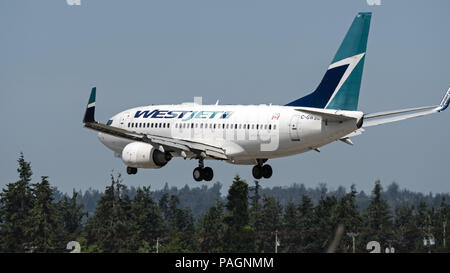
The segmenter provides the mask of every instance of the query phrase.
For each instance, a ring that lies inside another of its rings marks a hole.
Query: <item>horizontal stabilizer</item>
[[[417,113],[403,115],[378,119],[366,121],[364,122],[363,127],[369,127],[378,125],[383,124],[404,120],[411,118],[423,116],[431,114],[438,112],[434,110],[427,110],[429,111],[425,111]]]
[[[450,102],[450,87],[445,94],[440,104],[435,106],[428,106],[412,108],[390,111],[381,112],[369,114],[364,114],[364,120],[363,127],[368,127],[404,120],[411,118],[423,116],[443,111],[447,108]]]

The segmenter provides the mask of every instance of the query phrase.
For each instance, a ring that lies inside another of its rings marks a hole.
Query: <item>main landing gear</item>
[[[258,158],[258,165],[255,165],[252,170],[253,177],[256,179],[260,179],[263,177],[267,179],[271,177],[273,173],[272,168],[271,166],[267,164],[263,165],[266,160],[259,160]]]
[[[203,158],[199,159],[199,167],[195,168],[193,172],[193,177],[195,181],[199,182],[203,180],[207,181],[211,181],[213,178],[213,172],[212,168],[208,167],[204,167],[203,160]]]
[[[137,173],[137,168],[131,167],[127,167],[127,174],[131,175],[132,173],[133,175]]]

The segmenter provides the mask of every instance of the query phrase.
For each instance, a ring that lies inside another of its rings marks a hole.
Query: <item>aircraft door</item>
[[[289,130],[290,136],[292,141],[300,141],[300,116],[296,115],[291,118],[291,121],[289,125]]]

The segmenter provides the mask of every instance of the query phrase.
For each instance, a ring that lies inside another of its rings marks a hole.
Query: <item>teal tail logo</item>
[[[371,18],[371,13],[359,13],[354,20],[338,50],[333,60],[319,85],[313,93],[289,103],[285,106],[297,106],[319,108],[357,111],[360,89],[365,57]]]

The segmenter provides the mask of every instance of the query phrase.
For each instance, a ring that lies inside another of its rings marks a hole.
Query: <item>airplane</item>
[[[164,167],[174,157],[198,160],[198,165],[193,172],[194,181],[211,181],[213,177],[213,169],[205,166],[204,160],[221,160],[232,164],[253,166],[252,174],[255,179],[271,178],[273,171],[267,160],[290,156],[314,150],[320,152],[320,147],[335,141],[340,141],[353,146],[351,138],[363,134],[364,128],[431,114],[444,111],[450,104],[450,87],[439,105],[420,107],[366,114],[358,110],[358,101],[370,24],[372,14],[368,12],[360,12],[356,16],[337,52],[317,88],[310,94],[283,105],[218,105],[204,105],[198,102],[185,103],[174,105],[156,105],[144,106],[128,109],[113,116],[104,124],[95,121],[96,87],[92,89],[83,120],[84,127],[98,132],[99,140],[127,165],[127,174],[136,174],[138,168],[157,169]]]

